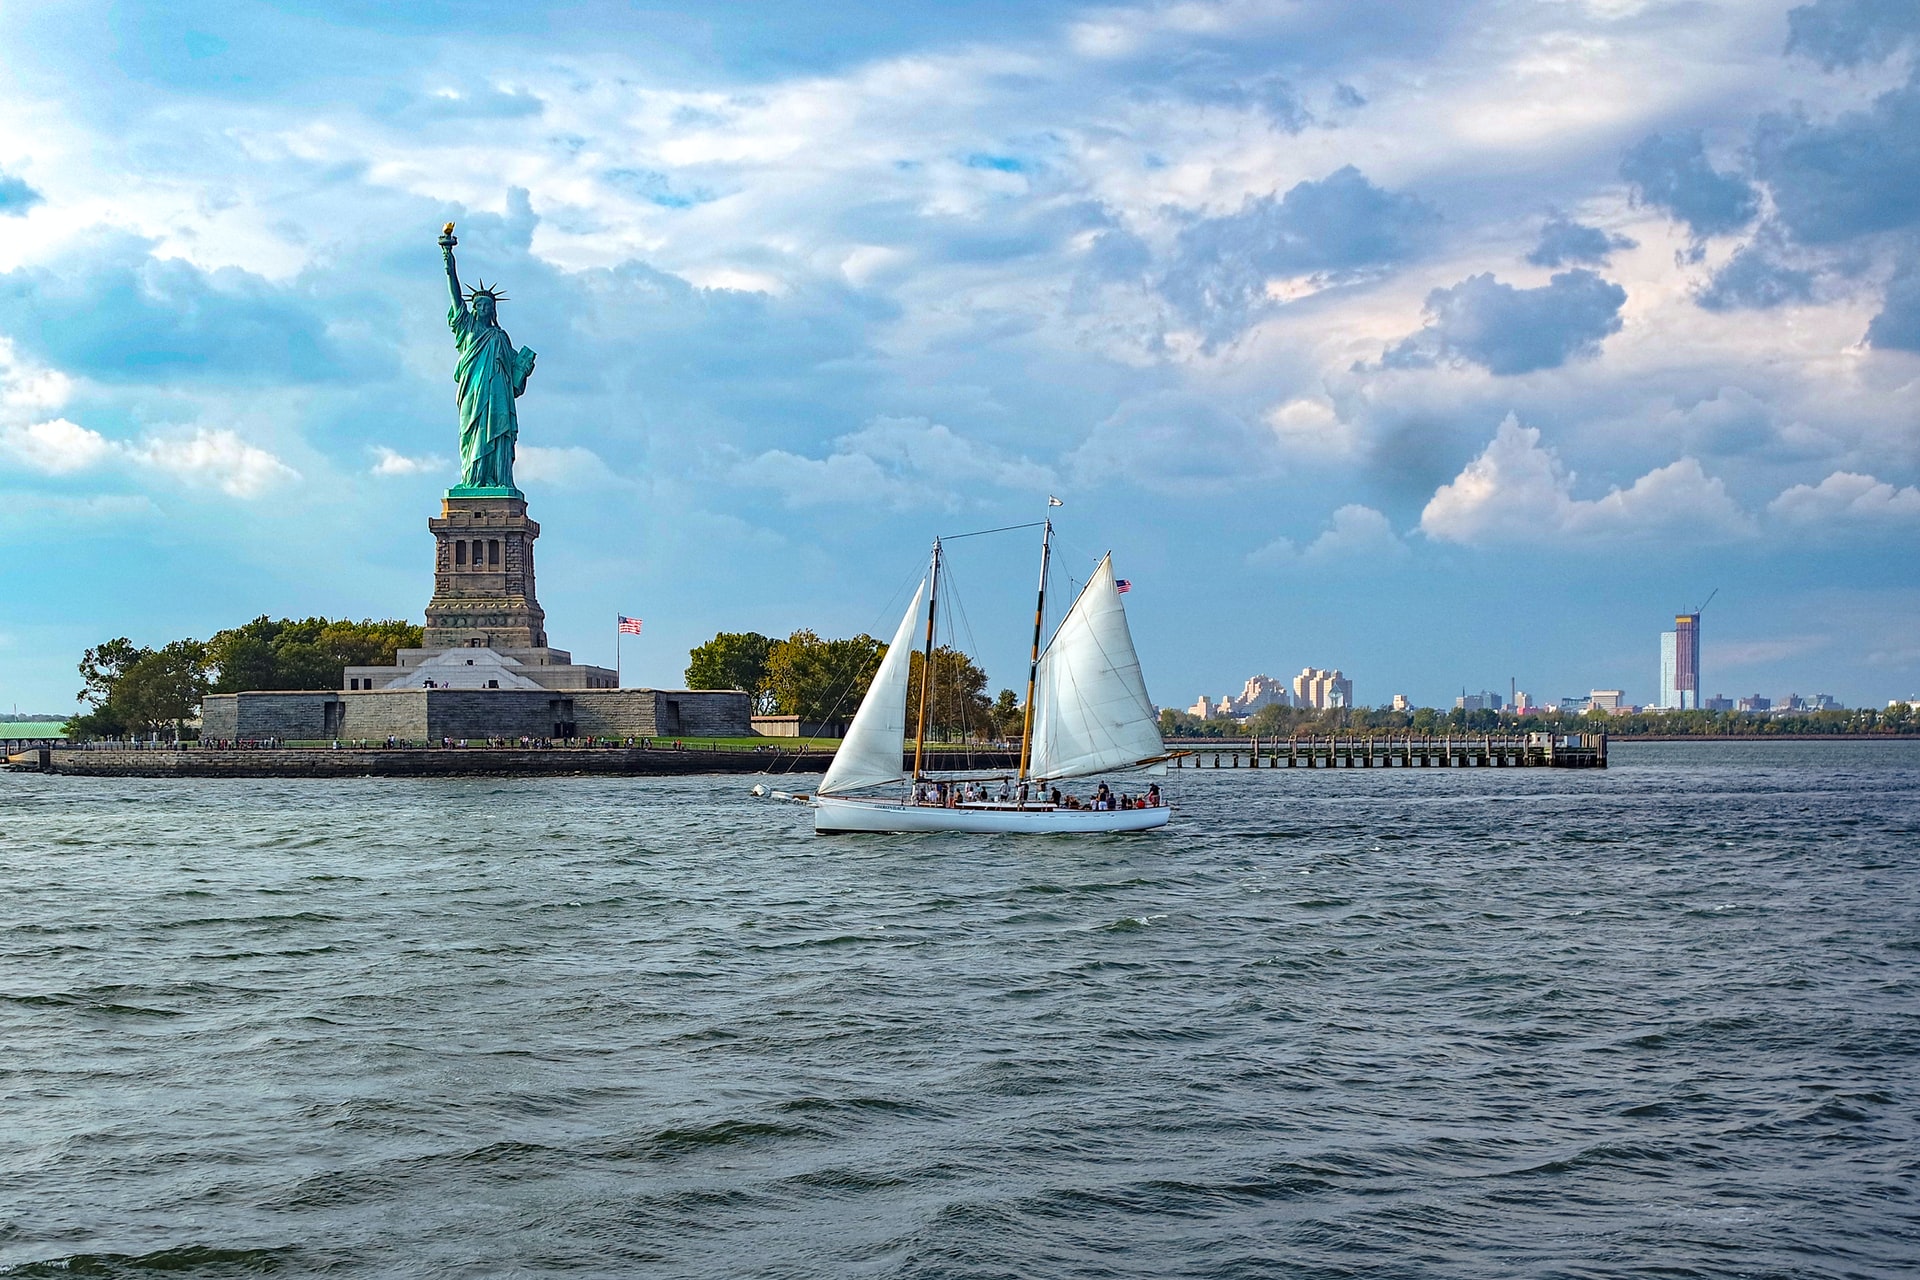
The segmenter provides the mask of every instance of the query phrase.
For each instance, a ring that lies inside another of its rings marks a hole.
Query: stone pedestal
[[[428,651],[471,646],[505,650],[545,650],[544,612],[536,598],[533,546],[540,526],[527,518],[524,498],[500,496],[446,496],[441,515],[428,521],[436,540],[435,592],[426,609],[424,646]]]

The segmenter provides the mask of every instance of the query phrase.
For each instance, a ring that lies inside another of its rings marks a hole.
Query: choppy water
[[[0,779],[0,1263],[19,1275],[1203,1276],[1910,1276],[1920,1255],[1920,744],[1617,745],[1612,771],[1176,772],[1177,825],[1163,834],[1073,842],[1002,837],[812,837],[803,811],[748,801],[746,779],[296,783]]]

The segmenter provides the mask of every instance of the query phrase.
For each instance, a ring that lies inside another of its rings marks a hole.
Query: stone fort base
[[[275,738],[284,741],[383,740],[435,741],[442,739],[613,737],[731,737],[752,735],[750,696],[740,691],[623,689],[535,690],[408,689],[397,690],[258,692],[207,695],[202,709],[202,740]]]

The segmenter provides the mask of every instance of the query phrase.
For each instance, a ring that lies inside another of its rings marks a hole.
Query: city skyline
[[[933,536],[1035,520],[1057,493],[1061,572],[1081,575],[1111,547],[1152,696],[1230,689],[1283,654],[1360,673],[1355,700],[1447,706],[1467,686],[1660,697],[1647,637],[1719,583],[1699,696],[1827,692],[1855,707],[1920,693],[1920,146],[1920,10],[1827,0],[1672,8],[1636,3],[961,4],[923,13],[853,3],[803,21],[777,7],[420,5],[389,10],[232,3],[9,6],[0,21],[0,494],[13,518],[0,586],[0,700],[38,713],[71,709],[81,650],[119,634],[153,645],[270,616],[422,619],[426,519],[458,455],[436,233],[451,220],[475,277],[504,283],[503,323],[541,355],[520,411],[519,483],[542,530],[542,599],[554,645],[611,666],[610,614],[648,618],[622,669],[631,683],[677,685],[691,648],[719,631],[878,633]],[[996,689],[1022,684],[1031,551],[979,538],[955,556],[982,662]]]

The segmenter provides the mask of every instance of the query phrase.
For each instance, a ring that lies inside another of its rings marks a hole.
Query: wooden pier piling
[[[1485,735],[1475,738],[1429,737],[1410,734],[1295,736],[1284,741],[1254,739],[1244,743],[1189,749],[1174,756],[1171,763],[1174,768],[1206,767],[1204,756],[1211,754],[1211,768],[1477,768],[1500,767],[1607,768],[1607,735],[1603,733],[1537,733]]]

